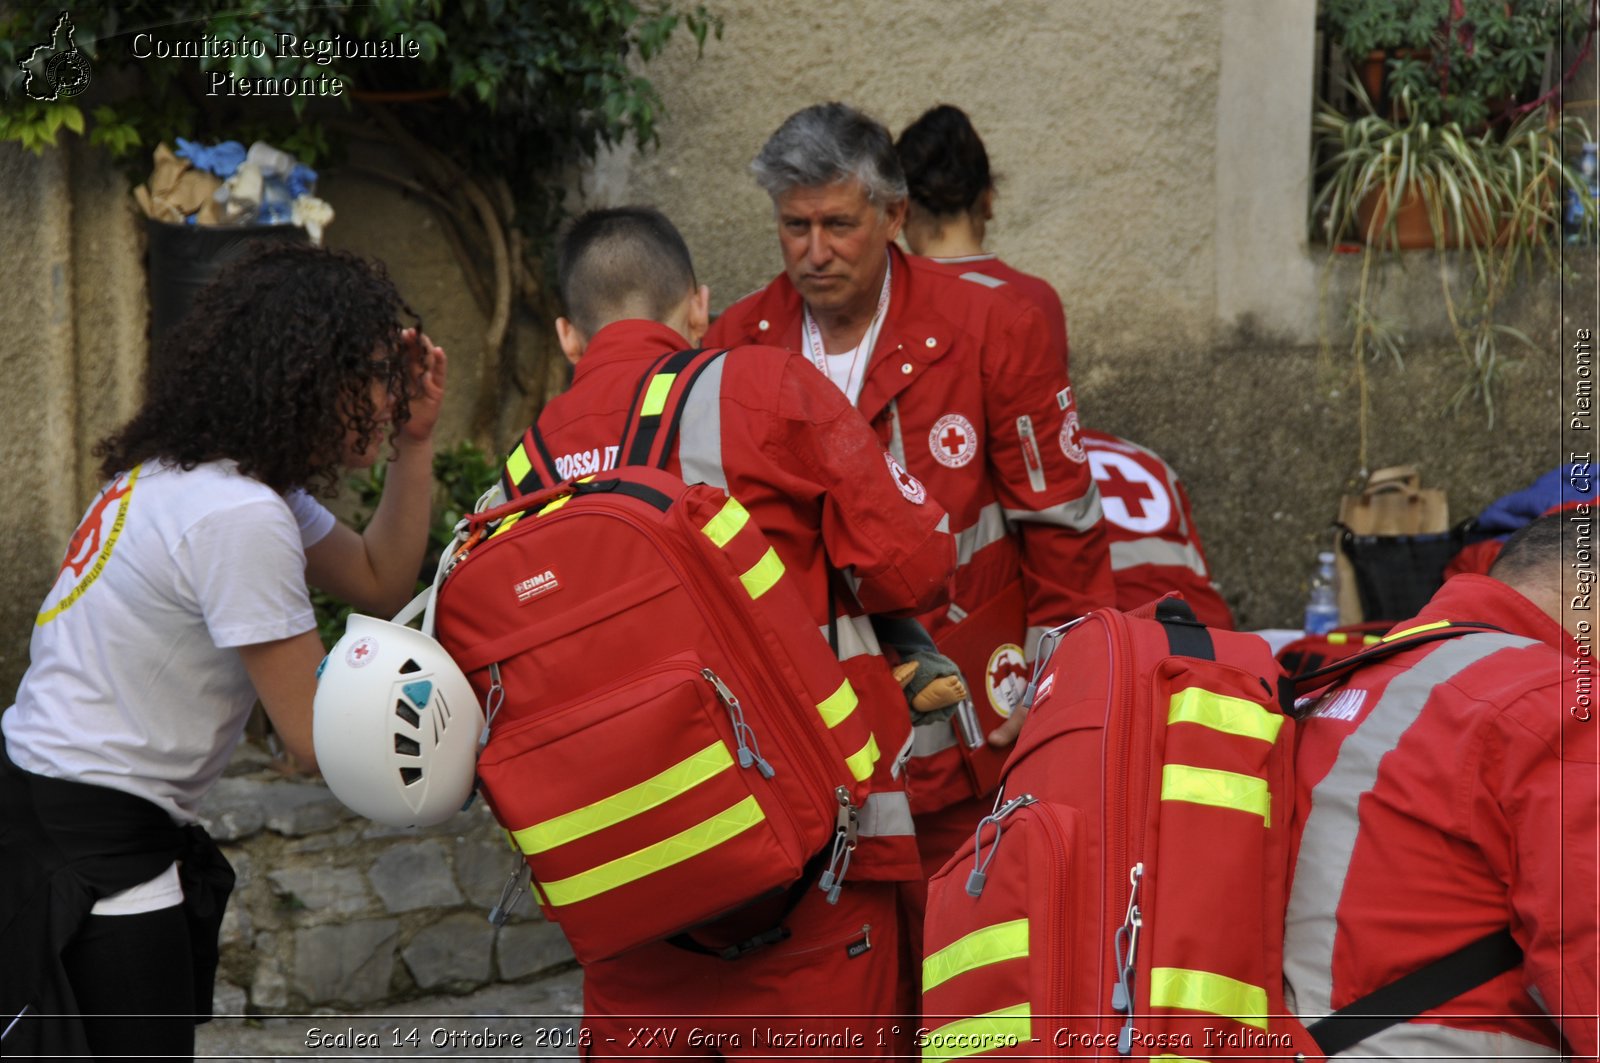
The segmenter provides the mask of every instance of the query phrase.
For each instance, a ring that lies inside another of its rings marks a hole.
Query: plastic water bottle
[[[1567,189],[1563,219],[1566,242],[1570,244],[1594,243],[1595,229],[1593,221],[1587,218],[1577,189]],[[1576,164],[1576,168],[1593,201],[1600,202],[1600,146],[1593,142],[1585,142]]]
[[[1304,630],[1307,635],[1324,634],[1338,626],[1340,617],[1336,589],[1337,577],[1335,565],[1335,554],[1325,551],[1318,554],[1317,567],[1313,575],[1305,611]]]

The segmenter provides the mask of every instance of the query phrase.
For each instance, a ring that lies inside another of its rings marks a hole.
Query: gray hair
[[[832,102],[810,106],[790,116],[768,140],[750,165],[757,182],[774,199],[793,188],[824,186],[854,177],[862,182],[869,201],[880,208],[907,197],[906,180],[889,131],[880,123],[844,103]]]

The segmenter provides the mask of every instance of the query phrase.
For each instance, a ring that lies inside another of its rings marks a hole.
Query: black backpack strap
[[[506,499],[510,500],[554,486],[563,481],[535,423],[525,431],[521,440],[510,451],[502,467],[501,484]]]
[[[784,924],[809,890],[814,887],[822,871],[827,867],[831,851],[831,844],[809,859],[798,879],[784,890],[782,907],[772,925],[734,944],[722,947],[712,947],[695,940],[690,931],[684,931],[666,939],[667,943],[685,951],[732,961],[761,948],[787,940],[791,935],[789,928]],[[774,894],[770,892],[738,907],[743,909],[771,898]]]
[[[699,375],[727,350],[708,351],[703,348],[694,348],[671,353],[658,360],[642,380],[625,424],[619,452],[619,465],[646,465],[658,468],[665,468],[675,447],[684,401]]]
[[[1302,692],[1315,690],[1345,676],[1361,667],[1420,645],[1473,633],[1505,633],[1504,629],[1481,622],[1458,623],[1451,621],[1440,621],[1390,632],[1376,645],[1328,665],[1291,677],[1296,690]]]
[[[1520,965],[1524,954],[1507,929],[1500,929],[1376,990],[1306,1027],[1324,1055],[1332,1056],[1389,1027],[1431,1010]]]
[[[1161,624],[1166,635],[1171,654],[1211,661],[1216,660],[1214,643],[1208,630],[1196,617],[1190,605],[1180,597],[1169,597],[1158,601],[1155,610],[1155,619]]]

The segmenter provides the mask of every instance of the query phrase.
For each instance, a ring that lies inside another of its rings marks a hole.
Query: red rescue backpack
[[[1294,793],[1292,685],[1258,635],[1203,628],[1180,597],[1171,596],[1131,613],[1101,608],[1045,637],[1034,676],[1030,716],[1006,765],[997,810],[977,824],[974,836],[929,883],[923,975],[924,1060],[973,1055],[1043,1058],[1272,1058],[1318,1060],[1394,1021],[1429,1009],[1506,968],[1501,938],[1479,944],[1499,951],[1491,960],[1461,951],[1306,1028],[1286,1011],[1281,974]],[[1395,641],[1296,679],[1306,690],[1324,685],[1378,657],[1481,626],[1398,633]]]
[[[619,449],[626,466],[561,484],[535,428],[513,454],[505,484],[513,500],[468,518],[468,544],[438,590],[436,635],[468,676],[492,715],[478,765],[480,791],[531,867],[534,894],[586,964],[662,938],[699,948],[680,932],[789,888],[792,906],[822,863],[821,888],[836,892],[849,862],[858,812],[879,751],[853,691],[775,551],[738,501],[709,485],[689,485],[663,470],[673,451],[681,402],[701,370],[725,352],[683,351],[661,359],[646,378]],[[776,929],[725,951],[729,957],[787,933]]]

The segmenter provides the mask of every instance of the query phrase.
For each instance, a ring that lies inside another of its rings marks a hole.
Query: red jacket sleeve
[[[997,327],[990,330],[982,366],[989,458],[995,489],[1007,518],[1021,534],[1023,576],[1031,645],[1033,630],[1062,623],[1101,605],[1116,604],[1099,496],[1079,434],[1076,405],[1064,365],[1045,354],[1049,342],[1043,317],[1035,307],[1017,304],[996,307]]]
[[[1571,694],[1556,684],[1541,687],[1500,716],[1483,743],[1483,763],[1475,775],[1472,829],[1502,881],[1508,882],[1512,932],[1524,952],[1525,982],[1556,1020],[1577,1059],[1594,1061],[1597,1051],[1597,967],[1600,963],[1600,876],[1596,846],[1600,833],[1597,766],[1600,730],[1592,719],[1580,722],[1567,712]]]
[[[945,602],[956,553],[946,514],[923,485],[897,464],[879,442],[870,425],[835,386],[800,356],[789,356],[784,369],[779,400],[779,435],[768,440],[776,454],[800,463],[823,494],[822,540],[831,565],[849,575],[861,606],[868,613],[921,613]]]

